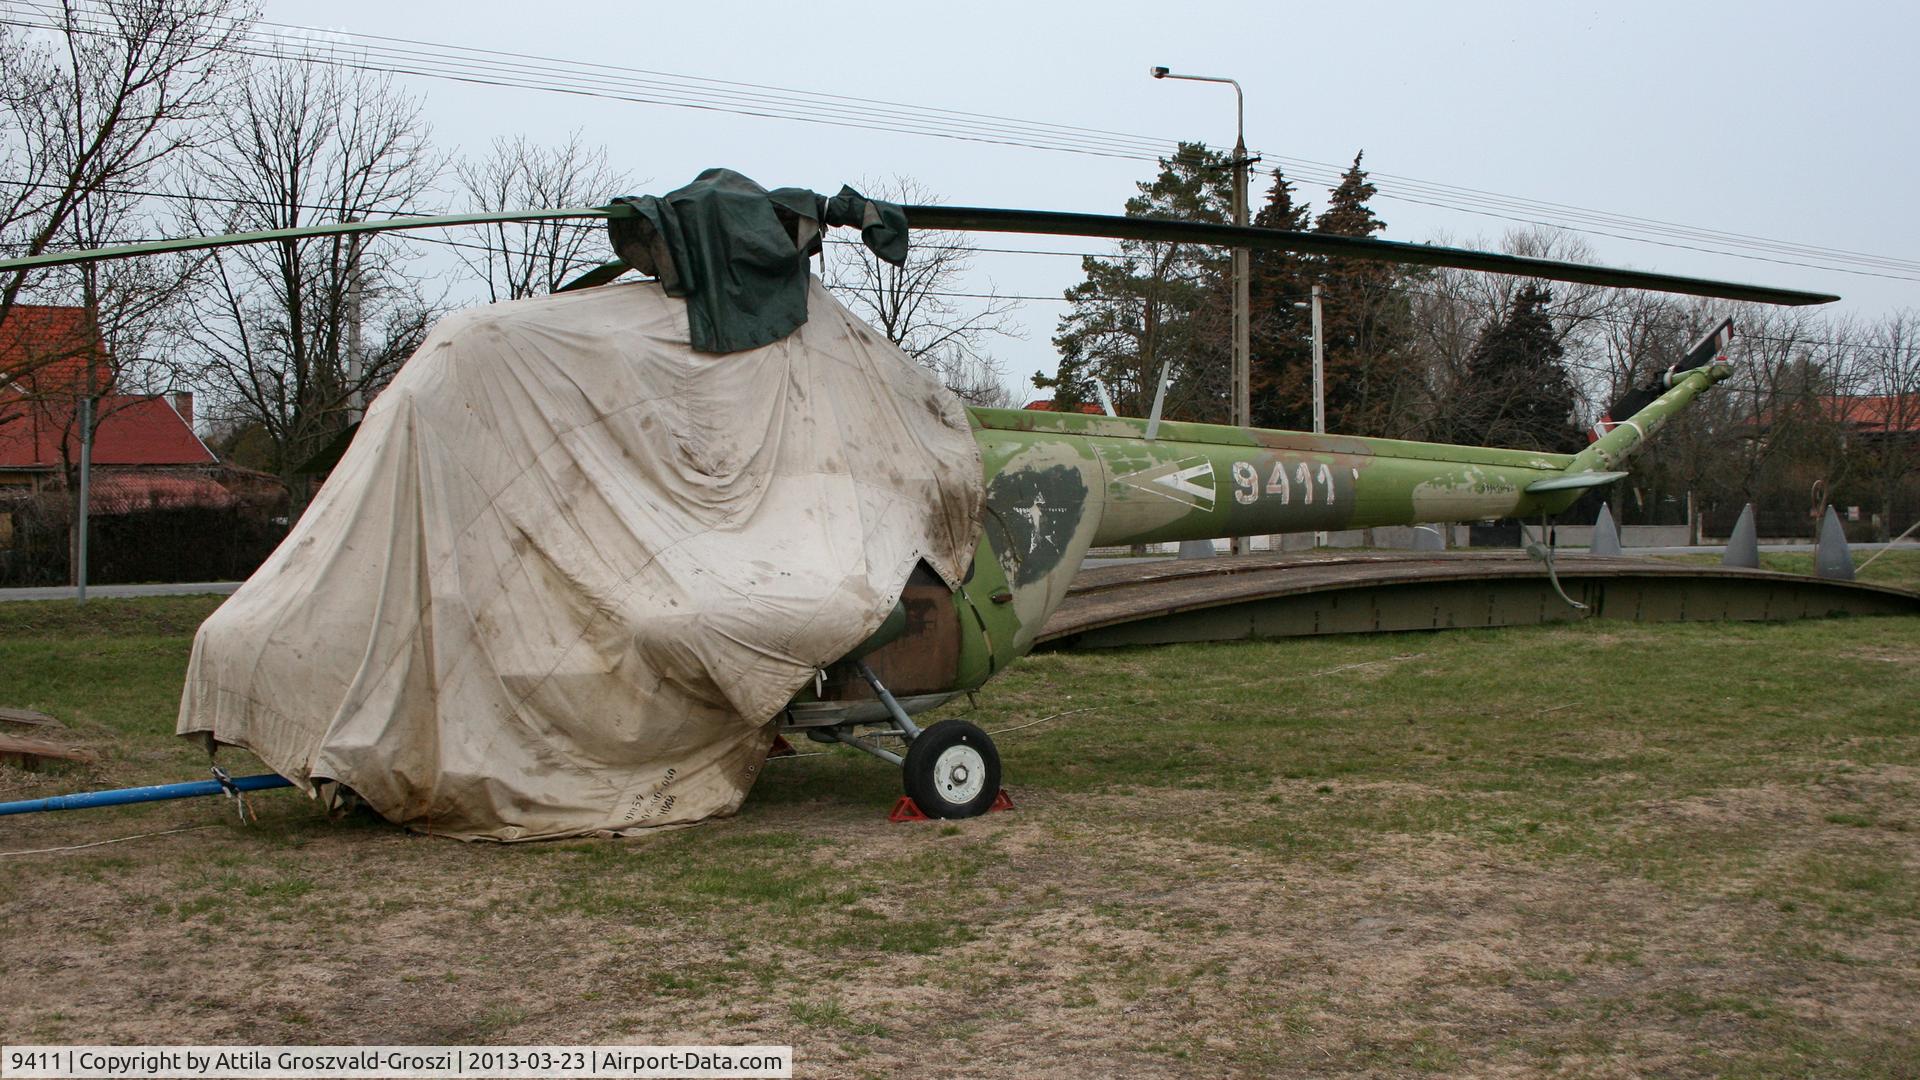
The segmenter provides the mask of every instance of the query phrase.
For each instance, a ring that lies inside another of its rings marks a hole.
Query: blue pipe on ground
[[[223,794],[223,784],[217,780],[201,781],[100,791],[5,803],[0,803],[0,816],[45,811],[90,808]],[[234,778],[231,782],[238,791],[244,792],[291,786],[291,781],[279,775],[270,773]]]

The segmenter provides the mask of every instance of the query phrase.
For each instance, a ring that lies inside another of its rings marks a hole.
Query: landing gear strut
[[[926,817],[950,819],[972,817],[988,812],[1001,792],[1001,766],[996,747],[985,731],[966,720],[949,719],[922,730],[864,661],[855,661],[855,668],[889,712],[891,729],[858,735],[850,724],[809,731],[810,738],[837,740],[902,767],[904,791]],[[874,737],[898,737],[907,744],[904,757],[873,742]]]

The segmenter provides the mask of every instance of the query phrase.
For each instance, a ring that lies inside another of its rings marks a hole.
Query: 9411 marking
[[[1279,460],[1274,463],[1263,490],[1258,467],[1250,461],[1235,461],[1231,470],[1235,488],[1234,499],[1242,505],[1250,505],[1264,497],[1277,497],[1282,505],[1289,505],[1295,493],[1300,495],[1302,505],[1314,505],[1316,483],[1321,489],[1320,497],[1325,506],[1335,503],[1335,490],[1331,468],[1323,462],[1316,469],[1304,461],[1295,461],[1290,478],[1287,463]]]

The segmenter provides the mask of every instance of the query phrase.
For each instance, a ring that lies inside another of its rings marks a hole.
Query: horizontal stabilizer
[[[1524,491],[1531,494],[1604,486],[1629,475],[1626,471],[1595,471],[1581,473],[1565,474],[1536,481],[1528,485]]]

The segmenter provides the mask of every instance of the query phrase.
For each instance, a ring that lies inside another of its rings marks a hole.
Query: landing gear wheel
[[[965,818],[983,814],[991,807],[1001,787],[1001,764],[993,742],[983,730],[968,721],[952,719],[930,726],[910,743],[903,765],[904,790],[928,817],[950,819]]]

